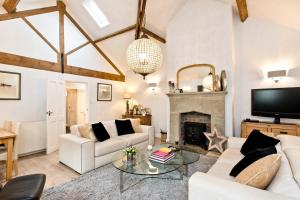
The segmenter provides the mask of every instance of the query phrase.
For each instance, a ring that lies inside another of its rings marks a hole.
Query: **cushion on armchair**
[[[261,189],[265,189],[271,182],[277,173],[280,167],[281,163],[281,155],[279,154],[273,154],[268,156],[267,156],[258,160],[249,166],[244,170],[236,177],[235,181],[239,183],[254,187]]]
[[[268,155],[277,153],[275,146],[269,146],[271,147],[263,148],[259,148],[249,153],[234,166],[230,173],[230,176],[236,177],[237,175],[250,165],[256,161]]]
[[[258,148],[265,148],[270,146],[274,146],[280,142],[281,141],[275,138],[271,137],[270,137],[262,133],[258,130],[253,130],[249,136],[248,137],[246,141],[243,145],[241,149],[241,153],[244,155],[246,155],[252,151]]]

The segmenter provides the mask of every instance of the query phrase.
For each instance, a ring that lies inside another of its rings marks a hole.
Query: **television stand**
[[[241,127],[241,137],[246,138],[247,138],[254,129],[258,130],[262,132],[269,132],[276,136],[276,135],[283,134],[289,135],[300,136],[300,124],[284,124],[286,123],[278,124],[270,122],[242,122]]]

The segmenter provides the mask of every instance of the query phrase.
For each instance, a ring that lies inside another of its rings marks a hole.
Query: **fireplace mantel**
[[[225,135],[225,97],[227,93],[223,91],[221,92],[197,92],[175,93],[168,93],[167,96],[169,97],[170,105],[170,113],[168,137],[168,142],[178,142],[180,139],[180,114],[188,112],[197,112],[205,114],[211,115],[211,128],[216,127],[219,133]]]
[[[176,93],[167,93],[166,95],[170,97],[177,96],[193,95],[194,97],[195,95],[198,96],[198,95],[205,96],[220,95],[224,95],[224,96],[228,93],[225,91],[222,91],[218,92],[192,92]]]

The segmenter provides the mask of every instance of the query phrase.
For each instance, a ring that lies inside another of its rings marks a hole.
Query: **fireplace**
[[[211,132],[214,127],[217,129],[220,134],[224,135],[225,129],[225,100],[226,92],[196,92],[194,93],[177,93],[167,94],[169,98],[170,102],[170,113],[168,123],[168,135],[167,141],[171,143],[178,143],[182,145],[186,144],[186,147],[201,151],[203,150],[202,145],[204,148],[203,130],[206,130],[206,132]]]
[[[199,146],[205,149],[207,149],[207,140],[204,134],[204,132],[210,132],[211,130],[211,116],[208,114],[192,111],[193,112],[181,113],[180,116],[180,141],[179,139],[180,144],[187,145],[185,144],[195,145]]]

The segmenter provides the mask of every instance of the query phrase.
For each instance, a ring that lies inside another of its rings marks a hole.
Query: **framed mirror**
[[[207,64],[193,64],[195,65],[191,65],[180,68],[177,72],[177,87],[178,89],[182,89],[183,92],[206,92],[215,91],[216,86],[215,85],[215,68],[213,65]]]

